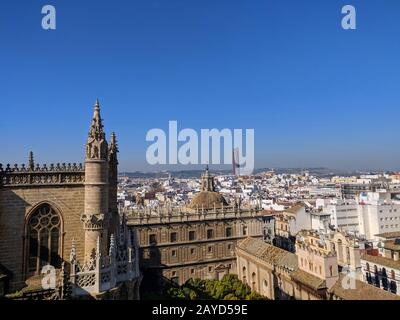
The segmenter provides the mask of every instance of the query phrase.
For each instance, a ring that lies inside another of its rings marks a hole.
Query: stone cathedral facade
[[[27,165],[0,165],[0,296],[8,292],[21,292],[23,296],[29,297],[35,295],[46,298],[138,299],[141,276],[138,263],[138,251],[135,234],[127,228],[125,218],[119,216],[117,205],[118,148],[114,132],[108,144],[103,127],[99,103],[96,101],[85,150],[85,164],[59,164],[37,165],[31,152]],[[44,276],[50,282],[43,283]],[[51,282],[52,277],[56,279],[55,284]]]
[[[211,279],[221,279],[225,274],[232,273],[237,274],[237,259],[235,251],[237,242],[250,236],[256,238],[262,239],[263,212],[260,206],[243,206],[240,202],[228,203],[222,195],[215,190],[215,180],[207,168],[201,179],[201,192],[197,193],[189,204],[182,207],[140,208],[136,210],[127,210],[126,215],[130,229],[137,234],[139,248],[140,266],[144,274],[143,289],[145,291],[163,287],[167,283],[172,282],[182,286],[189,278]]]

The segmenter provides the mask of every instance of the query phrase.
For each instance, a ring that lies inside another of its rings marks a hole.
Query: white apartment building
[[[317,199],[316,206],[322,208],[323,212],[330,214],[330,221],[331,225],[340,230],[356,234],[374,242],[378,242],[377,234],[400,231],[400,202],[396,194],[382,190],[378,190],[375,192],[363,192],[358,196],[356,200],[330,199]]]
[[[360,218],[361,233],[365,235],[367,239],[375,241],[380,240],[376,236],[377,234],[400,231],[400,201],[396,200],[394,194],[381,190],[382,191],[361,193],[359,197],[359,202],[358,207]]]
[[[330,221],[330,215],[329,213],[314,211],[309,212],[311,219],[311,229],[322,232],[327,233],[329,229]]]
[[[359,215],[358,210],[358,204],[356,200],[331,199],[324,203],[323,211],[330,214],[330,224],[336,228],[336,229],[352,233],[359,234],[361,231]],[[317,205],[320,204],[318,200]]]

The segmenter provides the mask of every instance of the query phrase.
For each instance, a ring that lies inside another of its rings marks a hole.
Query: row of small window
[[[207,253],[210,254],[214,252],[214,246],[208,246],[207,249]],[[177,257],[177,250],[171,250],[171,256],[173,257]],[[190,254],[193,255],[195,254],[195,249],[193,248],[190,249]],[[228,244],[227,248],[228,250],[232,250],[232,244]]]
[[[354,219],[356,219],[359,217],[357,216],[346,216],[344,217],[337,217],[337,220]]]
[[[369,272],[366,272],[366,279],[369,284],[379,288],[381,288],[386,291],[389,291],[394,294],[397,294],[397,285],[395,281],[391,280],[390,280],[386,277],[381,277],[377,274],[376,273],[373,277]]]
[[[371,272],[375,273],[373,274],[378,274],[383,277],[387,278],[388,276],[386,269],[386,268],[383,267],[383,268],[379,270],[377,266],[378,265],[374,265],[373,269],[371,268],[370,267],[369,263],[366,263],[366,271]],[[394,270],[391,270],[390,273],[390,278],[392,279],[396,279],[396,275]]]
[[[280,224],[278,228],[281,230],[288,231],[288,225],[287,224],[283,225],[285,224]]]
[[[390,225],[382,225],[380,226],[382,230],[383,229],[394,228],[398,228],[399,225],[398,224],[392,225],[394,224]]]
[[[347,212],[354,211],[354,208],[350,208],[348,209],[337,209],[336,212],[343,212]],[[334,213],[335,211],[336,210],[332,210],[332,213]]]
[[[394,210],[390,209],[389,211],[391,214],[392,210],[393,212],[397,212],[397,209],[392,209]],[[380,213],[383,213],[383,210],[380,210]]]
[[[149,237],[149,244],[152,245],[157,244],[157,235],[155,234],[150,234]],[[170,242],[173,243],[178,241],[178,233],[176,232],[171,232],[170,235]],[[189,241],[193,241],[197,240],[197,236],[195,231],[189,231],[188,237]],[[233,233],[232,232],[232,228],[228,226],[225,230],[225,236],[228,237],[232,237]],[[208,229],[207,232],[207,239],[212,239],[215,237],[213,229]],[[247,235],[247,226],[243,226],[242,229],[242,235],[245,236]]]
[[[386,217],[384,218],[380,218],[380,221],[396,220],[398,220],[399,219],[400,221],[400,217],[389,217],[391,218]]]
[[[318,267],[317,269],[317,265],[313,266],[315,265],[311,262],[308,262],[308,268],[311,272],[318,273],[321,275],[322,275],[322,267],[320,266],[318,266],[319,268]],[[330,276],[333,276],[334,272],[333,271],[333,266],[329,266],[329,270]],[[301,266],[304,267],[306,266],[306,261],[303,260],[303,258],[301,258]]]
[[[172,278],[178,277],[176,276],[178,275],[177,271],[172,271],[171,274]],[[209,272],[213,272],[214,268],[212,266],[208,266],[207,271]],[[190,274],[194,275],[193,274],[195,273],[195,269],[193,268],[190,269]],[[228,263],[227,268],[230,270],[232,267],[230,263],[229,265]]]

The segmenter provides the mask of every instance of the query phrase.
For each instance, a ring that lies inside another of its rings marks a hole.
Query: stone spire
[[[112,132],[109,147],[109,162],[112,164],[118,165],[117,154],[119,151],[115,132]]]
[[[97,98],[94,107],[94,112],[92,120],[91,128],[90,129],[89,136],[93,137],[96,139],[103,138],[104,140],[105,136],[105,135],[103,131],[102,119],[100,113],[100,106],[99,101]]]
[[[32,171],[34,170],[34,164],[35,166],[34,161],[33,153],[31,150],[29,154],[28,165],[28,169]]]
[[[109,211],[113,216],[112,220],[110,223],[110,231],[116,234],[119,223],[118,206],[117,192],[118,194],[118,159],[117,155],[119,151],[115,134],[114,131],[111,135],[108,153],[109,177]]]
[[[102,120],[100,112],[100,106],[98,98],[94,106],[94,111],[92,120],[91,125],[89,131],[87,143],[86,148],[86,158],[91,159],[106,160],[107,158],[108,147],[105,135],[103,128]]]

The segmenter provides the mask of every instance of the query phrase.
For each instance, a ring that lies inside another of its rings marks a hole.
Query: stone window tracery
[[[56,268],[60,268],[61,260],[59,254],[60,248],[61,220],[59,215],[47,204],[43,204],[34,211],[29,218],[27,225],[27,268],[28,274],[39,274],[43,266],[50,264]]]

